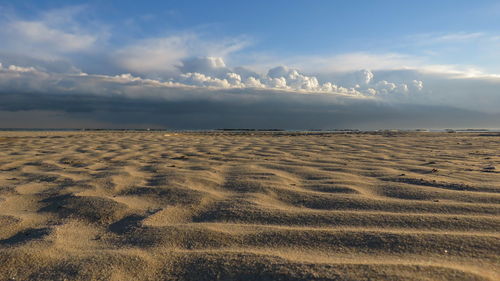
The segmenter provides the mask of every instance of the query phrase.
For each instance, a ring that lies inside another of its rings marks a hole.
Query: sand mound
[[[460,133],[329,134],[325,133],[185,133],[167,134],[159,132],[5,132],[0,135],[0,280],[499,280],[500,261],[500,172],[494,168],[499,166],[500,136],[496,134]]]

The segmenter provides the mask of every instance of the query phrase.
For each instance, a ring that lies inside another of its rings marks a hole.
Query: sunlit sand
[[[0,280],[347,280],[498,280],[500,264],[500,135],[495,133],[325,133],[202,132],[196,133],[134,132],[1,132],[0,137]]]

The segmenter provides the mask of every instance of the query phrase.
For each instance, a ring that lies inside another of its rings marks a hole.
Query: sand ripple
[[[0,136],[0,280],[498,280],[500,263],[500,136],[493,134],[400,133],[396,134],[213,133],[105,132],[2,132]]]

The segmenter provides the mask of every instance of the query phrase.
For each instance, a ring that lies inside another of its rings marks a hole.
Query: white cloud
[[[381,69],[411,69],[417,66],[424,65],[425,59],[404,54],[394,53],[375,54],[364,52],[355,52],[351,53],[347,53],[334,55],[308,56],[299,56],[282,60],[288,65],[293,65],[307,72],[322,73],[330,73],[353,72],[362,69],[380,70]]]
[[[338,83],[355,88],[356,84],[361,86],[370,81],[374,78],[366,76],[367,73],[363,73],[364,69],[369,69],[373,72],[384,72],[391,71],[395,74],[400,73],[399,77],[393,77],[397,80],[404,80],[407,85],[414,79],[419,80],[416,76],[409,80],[406,74],[412,72],[420,75],[427,74],[435,76],[442,76],[452,77],[456,79],[467,79],[472,78],[483,79],[495,79],[500,77],[500,74],[475,65],[459,64],[439,64],[434,62],[435,60],[429,57],[423,56],[399,54],[395,53],[378,54],[360,53],[349,53],[331,56],[313,56],[297,57],[284,60],[290,65],[296,66],[305,72],[312,73],[321,81],[330,80],[334,77],[339,79]],[[409,87],[410,91],[417,88]]]
[[[423,89],[423,81],[413,80],[410,85],[411,89],[417,91],[422,91]]]
[[[371,71],[364,69],[357,72],[356,73],[356,80],[357,84],[363,85],[367,85],[371,83],[373,81],[374,75]]]
[[[48,27],[46,23],[38,21],[14,21],[6,27],[10,32],[12,37],[17,37],[10,39],[19,42],[24,42],[24,44],[36,45],[39,49],[41,47],[50,48],[63,52],[70,52],[84,50],[92,46],[96,41],[98,37],[91,35],[68,32],[55,28]]]
[[[330,80],[320,84],[318,77],[311,75],[307,75],[296,69],[289,68],[285,66],[280,66],[269,69],[266,74],[258,74],[242,68],[234,70],[226,66],[222,58],[207,57],[191,59],[184,63],[180,69],[187,72],[180,75],[178,79],[174,78],[171,81],[177,81],[181,83],[190,85],[229,88],[250,88],[254,87],[261,88],[286,90],[290,91],[310,93],[329,93],[358,96],[373,96],[379,94],[387,95],[398,94],[407,94],[412,91],[421,91],[423,87],[423,81],[411,80],[407,83],[393,83],[385,81],[380,81],[374,82],[374,74],[368,70],[361,70],[348,74],[344,80],[344,84],[340,86]],[[245,79],[237,72],[239,71],[246,75],[252,74]]]
[[[16,72],[34,72],[36,71],[34,67],[23,67],[14,65],[10,65],[8,68],[9,71]]]
[[[245,80],[244,84],[251,88],[265,88],[266,86],[258,79],[254,77],[250,77]]]
[[[145,39],[126,47],[118,49],[114,57],[115,61],[125,69],[125,70],[144,75],[155,76],[165,76],[177,72],[179,68],[182,73],[198,72],[212,76],[217,76],[214,72],[226,73],[224,63],[219,56],[226,56],[243,48],[249,42],[240,40],[236,38],[215,41],[202,38],[199,34],[187,32],[182,34],[157,38]]]
[[[442,35],[435,38],[435,40],[440,41],[452,42],[461,41],[466,41],[484,37],[486,34],[482,32],[478,32],[468,33],[463,32],[459,33],[454,33]]]
[[[104,39],[106,36],[105,26],[101,25],[97,27],[77,20],[78,16],[85,9],[82,7],[72,7],[53,10],[43,13],[29,19],[21,19],[11,14],[0,17],[0,24],[2,27],[0,30],[0,38],[3,42],[0,46],[0,51],[35,58],[49,60],[60,59],[71,54],[81,52],[86,52],[96,47],[97,42]]]
[[[183,60],[177,68],[183,73],[201,73],[210,76],[219,78],[223,78],[226,74],[231,71],[226,65],[224,61],[221,57],[195,57]]]
[[[321,91],[321,86],[318,81],[317,77],[304,75],[295,69],[290,69],[284,66],[279,66],[269,70],[266,78],[274,83],[274,79],[281,79],[286,83],[283,83],[282,87],[286,87],[290,89],[296,90],[315,91]]]
[[[227,73],[227,77],[226,79],[230,85],[233,85],[233,87],[244,87],[247,86],[242,83],[242,79],[240,75],[235,73],[230,72],[232,73]]]
[[[288,88],[286,78],[282,77],[278,77],[280,78],[268,78],[266,81],[265,85],[268,87],[278,89],[286,89]]]
[[[466,43],[479,40],[489,39],[494,36],[484,32],[457,32],[455,33],[432,33],[418,34],[409,36],[409,39],[412,44],[416,44],[419,46],[438,44],[449,43]]]
[[[357,88],[366,86],[372,83],[374,78],[374,75],[372,71],[365,69],[345,73],[341,79],[341,83],[347,86],[353,87]]]
[[[206,87],[229,88],[231,87],[231,84],[225,79],[221,79],[208,76],[205,75],[200,73],[188,73],[186,74],[181,74],[179,78],[179,81],[184,84],[196,86]]]
[[[194,35],[184,35],[182,36],[174,36],[163,38],[150,39],[144,40],[134,45],[123,48],[117,51],[115,57],[118,63],[127,70],[139,73],[147,73],[156,72],[158,73],[171,72],[175,71],[175,66],[179,64],[181,60],[187,56],[188,52],[186,49],[186,45],[189,40],[193,40]]]

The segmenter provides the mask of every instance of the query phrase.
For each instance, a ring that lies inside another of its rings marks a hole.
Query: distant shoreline
[[[500,128],[480,129],[460,128],[456,129],[450,129],[446,128],[442,129],[375,129],[371,130],[349,129],[282,129],[278,128],[270,129],[248,128],[228,128],[206,129],[154,129],[128,128],[0,128],[0,131],[6,132],[10,131],[21,132],[25,131],[30,132],[42,132],[46,131],[53,132],[76,132],[87,131],[91,132],[104,131],[129,132],[137,131],[140,132],[274,132],[278,133],[289,132],[307,132],[330,133],[362,133],[385,132],[447,132],[451,133],[458,132],[468,132],[472,133],[489,132],[500,132]]]

